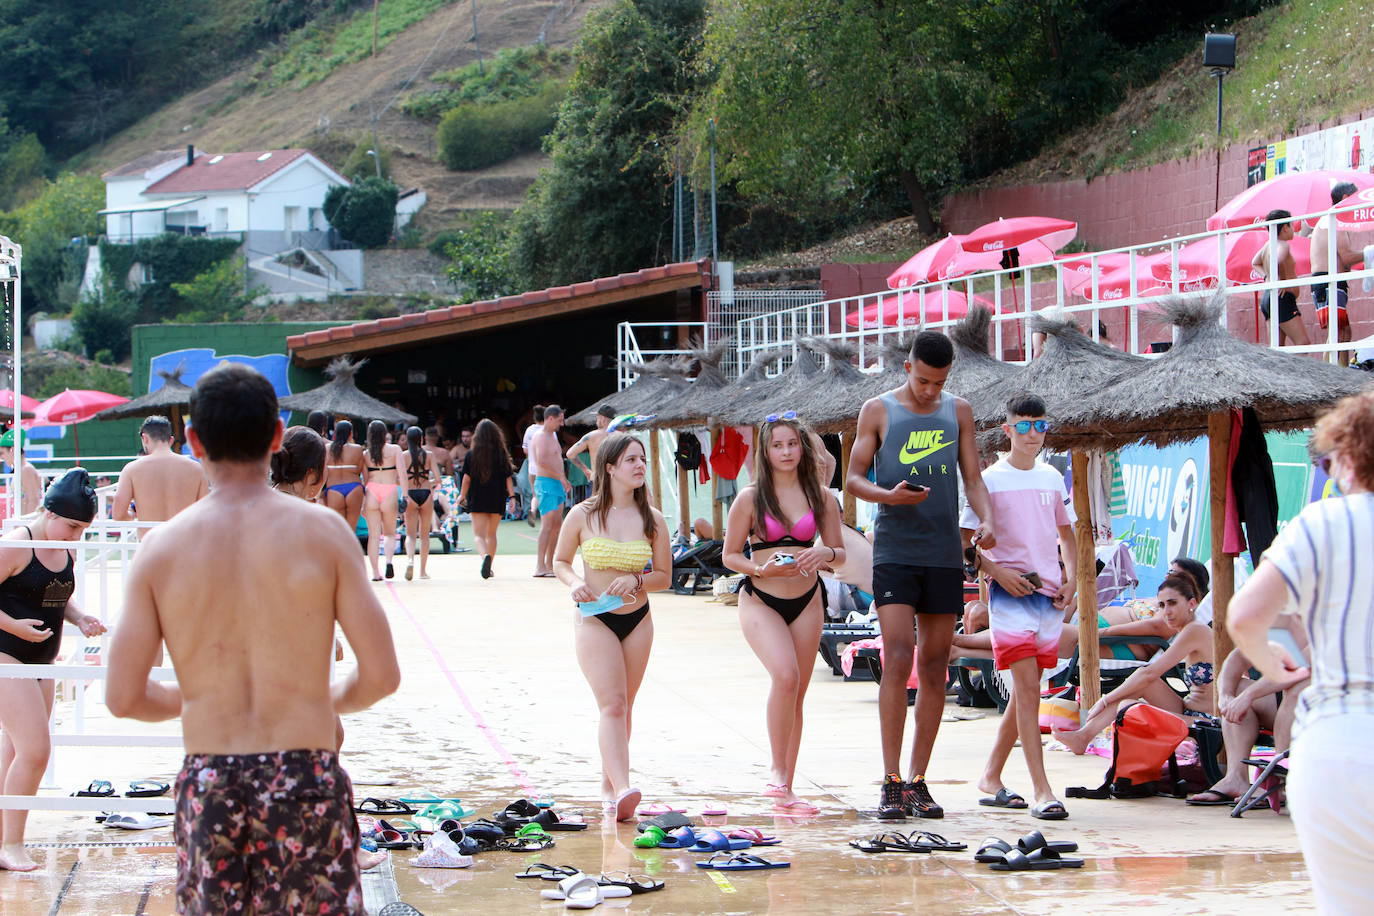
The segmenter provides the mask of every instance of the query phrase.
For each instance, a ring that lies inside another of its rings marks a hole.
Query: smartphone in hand
[[[1037,572],[1031,572],[1027,573],[1023,573],[1022,578],[1028,582],[1033,588],[1038,589],[1043,588],[1043,583],[1040,576]]]
[[[920,492],[928,491],[929,488],[923,485],[918,485],[910,483],[907,479],[900,482],[901,486]]]

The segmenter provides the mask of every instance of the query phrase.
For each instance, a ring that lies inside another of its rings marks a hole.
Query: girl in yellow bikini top
[[[652,547],[648,541],[642,538],[628,541],[620,541],[602,536],[598,536],[584,539],[580,545],[583,560],[588,568],[600,570],[610,570],[627,573],[638,573],[644,571],[652,559]]]

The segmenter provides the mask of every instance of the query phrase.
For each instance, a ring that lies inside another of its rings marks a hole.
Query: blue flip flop
[[[690,847],[690,851],[699,853],[714,852],[728,852],[749,849],[753,844],[749,839],[731,839],[715,828],[696,832],[696,842]]]
[[[756,855],[744,852],[729,854],[718,852],[705,861],[696,863],[697,867],[722,871],[760,870],[790,868],[790,862],[777,862],[765,859]]]
[[[691,827],[683,826],[670,831],[658,844],[658,848],[677,849],[693,849],[697,841],[697,837]]]

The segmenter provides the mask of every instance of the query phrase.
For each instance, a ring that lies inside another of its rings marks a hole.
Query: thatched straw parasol
[[[654,427],[673,428],[704,426],[708,424],[711,415],[700,407],[706,401],[706,394],[724,389],[730,382],[719,367],[730,350],[730,339],[725,338],[708,348],[697,345],[689,352],[688,361],[698,367],[695,379],[679,394],[664,401],[656,411],[657,417],[647,425]]]
[[[688,393],[693,402],[690,409],[699,414],[709,417],[712,423],[727,423],[725,415],[735,403],[765,397],[779,385],[780,377],[768,377],[767,370],[786,355],[787,351],[780,349],[757,353],[750,364],[740,376],[723,387],[712,390]]]
[[[1037,314],[1031,317],[1032,331],[1047,334],[1042,354],[1031,362],[1004,375],[1000,381],[985,387],[974,408],[977,425],[981,429],[980,446],[985,450],[1000,450],[1008,447],[1006,437],[1000,428],[1005,419],[1005,404],[1015,394],[1023,391],[1039,395],[1046,403],[1049,416],[1057,427],[1066,412],[1079,409],[1085,392],[1096,389],[1149,365],[1149,359],[1120,351],[1094,341],[1070,321]],[[1060,441],[1053,427],[1045,442],[1052,448],[1083,443]]]
[[[180,381],[186,365],[181,363],[173,371],[158,370],[156,374],[163,379],[163,384],[157,389],[137,398],[97,413],[92,419],[99,420],[112,420],[159,415],[168,417],[173,427],[173,437],[178,442],[185,442],[184,413],[189,407],[190,388]]]
[[[1277,429],[1310,426],[1319,410],[1368,386],[1368,377],[1354,371],[1242,341],[1222,328],[1218,322],[1226,304],[1224,291],[1207,302],[1166,297],[1156,306],[1179,331],[1179,341],[1165,354],[1083,394],[1074,404],[1059,404],[1056,439],[1088,447],[1112,448],[1143,441],[1160,445],[1208,436],[1209,450],[1214,660],[1220,666],[1232,649],[1225,617],[1233,589],[1233,557],[1223,552],[1226,490],[1233,409],[1252,407],[1264,425]],[[1091,508],[1086,487],[1074,491],[1078,540],[1079,594],[1087,594],[1092,587]],[[1080,617],[1080,656],[1085,671],[1095,673],[1098,660],[1094,621],[1086,614]],[[1087,467],[1083,446],[1073,452],[1074,479],[1084,479]],[[1082,680],[1091,687],[1082,700],[1095,702],[1096,676]]]
[[[355,374],[368,360],[351,361],[347,356],[341,356],[330,362],[324,372],[332,380],[319,387],[279,399],[280,407],[294,411],[307,412],[318,410],[337,417],[342,416],[362,421],[379,420],[391,424],[398,422],[413,423],[417,420],[416,416],[396,409],[362,392],[356,387]]]
[[[803,420],[818,433],[837,433],[853,431],[863,400],[856,395],[860,388],[871,381],[852,363],[857,350],[851,345],[821,337],[809,337],[797,340],[800,346],[811,352],[828,358],[827,364],[819,376],[810,377],[804,388],[788,389],[790,409],[795,409]]]
[[[823,371],[809,349],[798,348],[791,366],[775,379],[754,385],[730,398],[713,416],[726,425],[758,425],[767,415],[796,409],[796,404],[818,381]],[[724,398],[726,389],[718,393]]]
[[[681,394],[687,386],[685,380],[690,370],[690,361],[682,358],[661,358],[642,363],[626,363],[627,367],[637,374],[637,378],[626,388],[603,397],[587,407],[567,418],[567,423],[579,426],[595,425],[598,409],[609,405],[619,415],[633,413],[657,413],[659,408]]]
[[[1160,445],[1195,439],[1208,434],[1210,417],[1219,412],[1252,407],[1267,430],[1297,429],[1311,426],[1320,410],[1368,387],[1370,376],[1328,363],[1239,340],[1218,323],[1226,301],[1220,293],[1207,302],[1177,298],[1162,299],[1157,308],[1180,331],[1180,339],[1169,351],[1114,381],[1081,393],[1074,402],[1056,411],[1056,425],[1061,427],[1066,443],[1114,448],[1139,441]]]

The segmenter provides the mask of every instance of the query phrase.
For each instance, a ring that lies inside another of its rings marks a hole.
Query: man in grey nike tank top
[[[879,804],[879,817],[943,817],[943,810],[930,796],[924,777],[943,712],[947,668],[956,617],[963,605],[963,563],[958,518],[958,478],[961,474],[967,501],[982,522],[974,538],[986,547],[996,544],[992,510],[978,462],[973,414],[968,402],[942,391],[955,355],[951,341],[940,332],[926,331],[917,335],[905,364],[907,383],[862,405],[845,488],[857,498],[878,504],[873,563],[873,591],[884,642],[884,676],[880,684],[879,713],[885,778]],[[906,690],[914,660],[919,680],[909,778],[902,780],[900,766],[906,714]],[[876,481],[867,479],[871,467]]]

